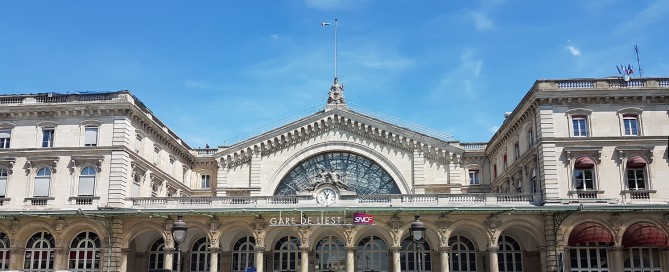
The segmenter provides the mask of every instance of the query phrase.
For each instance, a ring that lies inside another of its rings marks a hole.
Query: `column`
[[[353,246],[347,246],[346,249],[346,272],[355,272],[355,247]]]
[[[309,272],[309,247],[307,246],[301,246],[300,248],[301,258],[300,271],[303,272]]]
[[[255,246],[255,258],[256,272],[263,272],[264,270],[264,253],[265,247],[259,246]]]
[[[174,257],[176,251],[175,248],[168,247],[164,247],[165,251],[164,268],[166,269],[173,270],[177,268],[175,267],[173,267],[173,261],[175,257],[175,255]]]
[[[488,246],[487,250],[488,252],[489,258],[489,271],[492,272],[497,272],[499,271],[498,262],[498,256],[497,254],[498,250],[498,246]]]
[[[218,256],[220,252],[220,248],[216,247],[211,247],[209,248],[210,254],[210,266],[209,271],[218,271],[218,265],[219,259],[218,261]]]
[[[10,251],[9,269],[12,270],[18,271],[23,270],[23,260],[25,256],[25,248],[11,248]]]
[[[400,251],[401,247],[397,246],[393,246],[392,248],[391,246],[392,256],[392,268],[394,272],[401,272],[401,266]]]
[[[123,272],[127,271],[128,264],[127,266],[128,259],[128,255],[130,252],[129,248],[122,248],[120,252],[121,252],[120,259],[119,270],[117,271]]]
[[[448,246],[442,246],[440,247],[439,248],[440,254],[441,268],[440,272],[449,272],[449,255],[450,247]]]
[[[609,249],[609,254],[610,271],[613,272],[623,272],[624,270],[623,250],[622,246],[614,246],[610,248]]]
[[[661,248],[660,251],[660,261],[661,267],[663,270],[661,271],[668,271],[669,265],[669,249],[667,248]]]
[[[69,251],[68,248],[58,247],[60,248],[54,248],[54,255],[55,253],[54,261],[54,265],[53,267],[54,271],[59,271],[66,270],[67,268],[67,263],[69,255]]]

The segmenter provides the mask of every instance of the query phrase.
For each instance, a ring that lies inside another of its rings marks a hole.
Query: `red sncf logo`
[[[374,218],[373,216],[369,214],[356,212],[357,213],[353,213],[353,224],[358,225],[372,225],[374,220]]]

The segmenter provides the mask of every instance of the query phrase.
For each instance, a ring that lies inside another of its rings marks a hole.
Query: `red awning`
[[[636,223],[627,228],[623,236],[622,243],[623,247],[638,247],[642,246],[649,247],[664,247],[669,246],[669,240],[665,232],[663,231],[655,225],[650,223]]]
[[[595,162],[592,158],[588,157],[581,157],[576,160],[575,165],[576,168],[590,168],[594,167],[595,163]]]
[[[611,245],[614,243],[614,238],[612,234],[607,230],[603,227],[597,224],[593,223],[584,223],[575,227],[570,234],[568,243],[570,246],[585,245],[589,243],[599,243]]]
[[[629,159],[628,158],[627,165],[629,167],[645,167],[645,166],[647,163],[645,159],[643,157],[639,156],[635,156]]]

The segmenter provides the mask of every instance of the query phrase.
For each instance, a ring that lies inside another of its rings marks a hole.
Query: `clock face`
[[[335,191],[329,188],[325,188],[320,191],[319,191],[317,195],[317,199],[318,203],[325,205],[329,205],[333,204],[336,200],[337,199],[337,195]]]

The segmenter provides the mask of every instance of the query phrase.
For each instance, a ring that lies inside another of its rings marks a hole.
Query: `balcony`
[[[536,206],[540,200],[539,195],[529,194],[503,194],[481,193],[471,193],[469,194],[402,194],[380,195],[342,195],[331,207],[425,207],[464,206],[485,206],[498,207]],[[238,197],[150,197],[130,198],[133,207],[138,209],[145,208],[167,208],[192,209],[203,208],[284,208],[305,207],[321,207],[312,196],[260,196]]]

